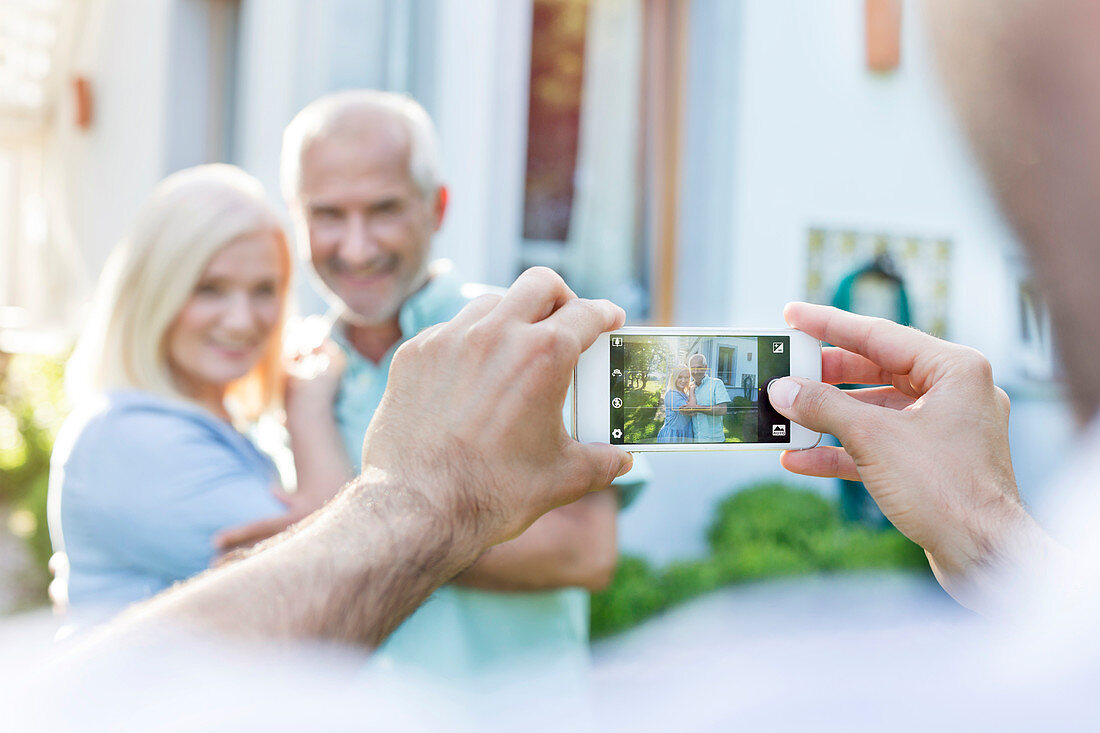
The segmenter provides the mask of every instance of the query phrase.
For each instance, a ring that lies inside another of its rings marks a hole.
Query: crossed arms
[[[723,416],[727,414],[728,402],[723,402],[710,406],[686,405],[678,409],[680,412],[686,414],[702,414],[714,416]]]

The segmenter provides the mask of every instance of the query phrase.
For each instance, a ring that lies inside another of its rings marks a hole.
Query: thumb
[[[607,488],[613,480],[629,471],[633,464],[633,456],[620,448],[604,443],[594,443],[590,444],[574,443],[574,460],[578,467],[580,488],[587,492],[596,491]]]
[[[785,377],[769,383],[768,396],[773,407],[784,416],[809,429],[834,435],[847,446],[846,437],[853,426],[873,418],[874,407],[857,400],[833,386],[797,377]]]

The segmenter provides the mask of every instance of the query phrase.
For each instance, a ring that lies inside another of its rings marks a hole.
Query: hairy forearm
[[[109,628],[113,638],[157,626],[191,627],[243,638],[325,639],[374,647],[438,587],[474,561],[481,550],[473,527],[428,500],[422,493],[404,486],[377,472],[351,483],[332,503],[327,510],[289,532],[260,545],[238,561],[207,572],[129,611]]]
[[[309,411],[299,409],[294,415],[289,415],[287,427],[294,459],[297,478],[297,491],[315,500],[319,506],[330,498],[353,477],[353,473],[332,409],[326,405],[321,409]]]
[[[614,490],[589,495],[574,503],[549,512],[538,520],[519,537],[491,548],[474,564],[455,578],[455,583],[464,586],[497,591],[534,591],[568,587],[581,587],[596,591],[610,582],[617,560],[616,530],[618,503]]]
[[[965,530],[959,532],[959,540],[949,547],[925,550],[930,566],[941,586],[961,604],[981,614],[997,616],[1014,610],[1022,586],[1035,593],[1044,584],[1069,587],[1079,580],[1078,564],[1074,555],[1044,531],[1017,501],[1006,500],[1003,506],[988,505],[984,516],[974,519]],[[1051,589],[1043,588],[1037,592],[1047,594]]]

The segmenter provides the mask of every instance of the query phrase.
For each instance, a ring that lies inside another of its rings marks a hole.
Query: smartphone
[[[765,330],[676,328],[625,328],[602,336],[580,357],[575,371],[573,392],[574,437],[581,442],[608,442],[632,452],[786,449],[805,449],[819,444],[821,434],[794,423],[776,412],[767,398],[767,386],[773,379],[793,375],[815,380],[821,379],[821,342],[793,328]]]

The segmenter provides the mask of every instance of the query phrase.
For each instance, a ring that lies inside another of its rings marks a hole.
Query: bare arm
[[[684,406],[680,408],[680,412],[684,414],[691,415],[702,414],[714,416],[723,416],[727,414],[727,402],[722,402],[714,405],[700,406],[696,399],[696,387],[693,383],[688,385],[688,401]]]
[[[287,510],[283,515],[263,518],[245,525],[224,529],[215,536],[214,543],[222,551],[249,546],[275,535],[317,510],[353,478],[353,472],[345,451],[334,413],[334,403],[345,364],[344,355],[333,341],[325,339],[318,344],[294,356],[289,363],[285,398],[286,426],[294,459],[297,487],[293,494],[276,491],[277,496],[286,504]]]
[[[346,358],[336,342],[322,335],[319,342],[305,346],[289,361],[286,391],[287,428],[294,457],[297,480],[297,492],[306,502],[311,511],[317,509],[336,494],[354,475],[345,451],[335,416],[334,406],[342,375],[346,367]]]
[[[455,578],[455,583],[469,587],[501,591],[532,591],[574,586],[595,590],[606,587],[614,573],[618,557],[616,534],[618,500],[614,490],[588,495],[574,503],[554,510],[541,517],[519,537],[491,548],[473,565]]]
[[[822,383],[789,376],[769,384],[769,400],[780,413],[802,425],[838,436],[843,446],[784,452],[781,463],[790,471],[806,475],[834,476],[863,482],[887,518],[902,532],[924,548],[937,579],[958,601],[976,610],[997,610],[1007,589],[1006,577],[1035,571],[1027,566],[1037,561],[1040,569],[1069,562],[1065,552],[1034,521],[1020,502],[1012,466],[1008,438],[1009,399],[994,383],[990,363],[978,352],[881,319],[859,316],[832,308],[796,302],[784,312],[790,325],[836,346],[822,351]],[[890,385],[840,392],[832,383]]]
[[[728,407],[728,403],[723,402],[712,406],[686,406],[680,409],[681,412],[688,414],[705,414],[715,416],[723,416],[727,413]]]
[[[319,508],[354,476],[335,418],[332,404],[314,403],[300,406],[293,417],[288,416],[287,428],[293,453],[297,478],[297,491],[309,500],[314,509]]]
[[[351,484],[322,512],[288,532],[263,543],[237,561],[206,572],[125,613],[108,629],[107,639],[163,626],[208,630],[242,638],[320,638],[375,647],[433,591],[476,558],[481,548],[475,519],[461,503],[436,501],[418,487],[409,487],[382,472],[373,470]]]

